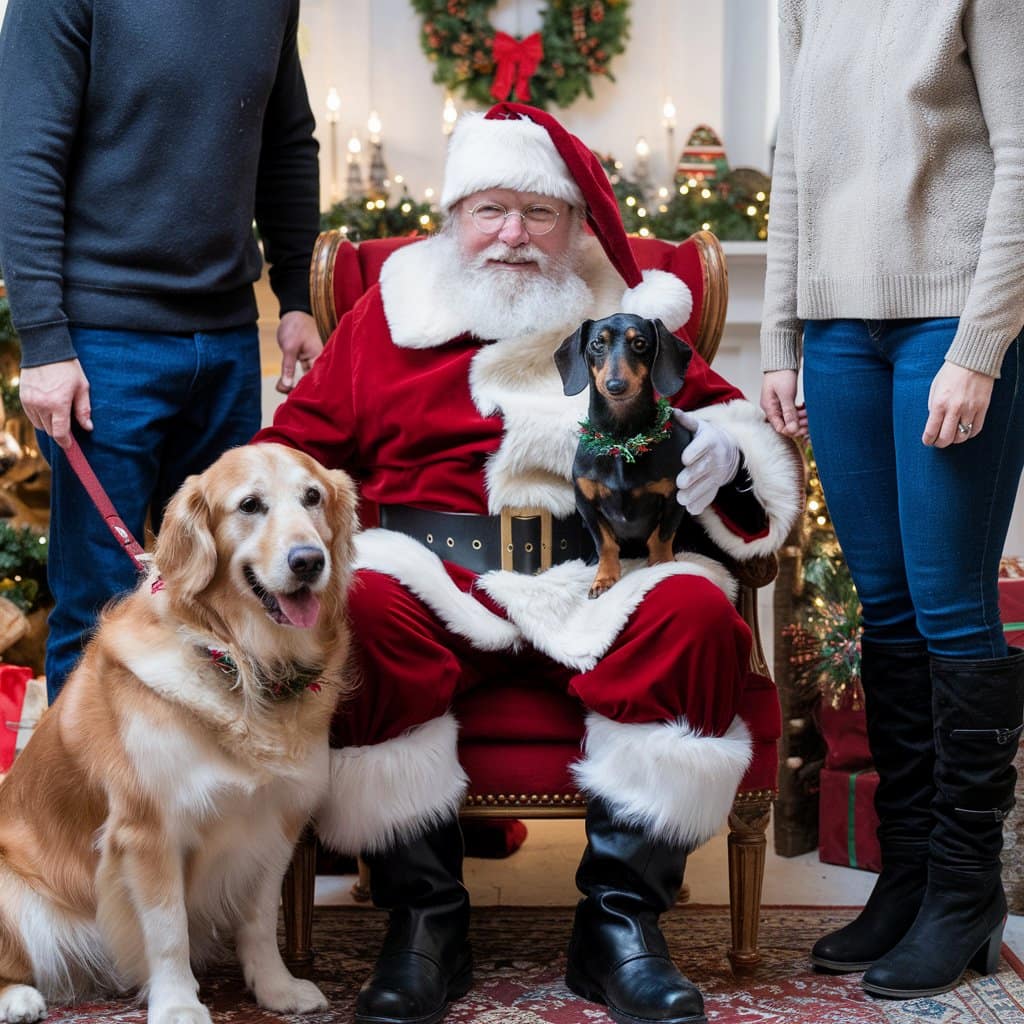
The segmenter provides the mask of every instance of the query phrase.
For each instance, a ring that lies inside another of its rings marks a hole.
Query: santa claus
[[[686,322],[692,301],[684,284],[669,273],[637,269],[606,175],[594,155],[550,115],[518,104],[502,104],[483,115],[464,115],[451,138],[441,203],[448,219],[439,235],[391,254],[376,284],[343,319],[323,354],[256,440],[289,444],[355,476],[364,499],[380,508],[381,526],[359,536],[359,570],[349,598],[361,684],[335,720],[330,797],[317,819],[321,839],[341,851],[364,856],[370,867],[374,900],[391,910],[389,930],[375,972],[359,994],[355,1019],[362,1024],[433,1024],[471,984],[468,895],[461,883],[462,844],[457,815],[467,784],[456,754],[457,722],[450,709],[456,694],[514,673],[566,689],[587,709],[586,741],[574,773],[587,800],[587,845],[576,879],[581,891],[569,952],[567,984],[585,998],[605,1004],[616,1021],[704,1022],[702,995],[672,964],[656,920],[677,896],[687,854],[718,831],[750,758],[750,736],[736,709],[747,671],[752,636],[733,606],[733,582],[721,564],[683,551],[668,565],[627,564],[623,579],[594,602],[586,598],[594,573],[580,557],[586,533],[575,511],[571,469],[588,395],[566,396],[552,354],[582,321],[624,311],[660,319],[673,331]],[[681,392],[669,397],[695,430],[679,469],[677,497],[720,548],[739,560],[778,549],[798,510],[801,497],[787,445],[741,395],[694,354]],[[551,567],[534,573],[546,526]]]

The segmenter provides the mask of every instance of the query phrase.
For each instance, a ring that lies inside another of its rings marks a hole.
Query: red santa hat
[[[600,162],[587,146],[545,111],[523,104],[502,102],[483,114],[464,113],[457,124],[449,145],[440,207],[447,213],[465,196],[488,189],[500,188],[539,193],[585,209],[587,221],[608,258],[627,286],[621,311],[661,320],[674,332],[689,319],[693,299],[686,285],[673,274],[657,270],[641,271],[632,252],[611,184]]]

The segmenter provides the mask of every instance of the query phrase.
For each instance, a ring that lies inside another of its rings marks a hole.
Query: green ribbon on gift
[[[1005,633],[1024,631],[1024,622],[1017,622],[1015,623],[1007,623],[1002,626]]]
[[[848,851],[849,865],[852,869],[858,867],[855,844],[856,836],[855,818],[856,792],[856,780],[864,773],[873,769],[868,768],[850,774],[848,786]]]

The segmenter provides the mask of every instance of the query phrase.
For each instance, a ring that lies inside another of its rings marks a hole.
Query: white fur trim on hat
[[[584,759],[573,766],[573,774],[585,794],[597,796],[610,806],[614,818],[624,824],[642,828],[652,838],[693,849],[710,839],[724,823],[752,756],[752,742],[747,724],[737,716],[723,736],[703,736],[685,720],[635,724],[620,723],[592,712],[587,715]]]
[[[563,200],[578,208],[585,205],[582,193],[555,147],[547,130],[527,118],[487,119],[480,113],[465,113],[460,118],[450,139],[440,206],[447,213],[461,198],[483,190],[499,188],[535,193]]]
[[[675,275],[661,270],[643,270],[643,281],[625,292],[622,302],[622,312],[636,315],[651,319],[660,319],[669,331],[675,332],[688,321],[693,307],[692,294],[686,284]]]
[[[418,837],[431,826],[451,819],[459,810],[469,782],[457,758],[457,721],[450,713],[412,728],[398,737],[377,744],[331,750],[329,791],[317,814],[317,831],[323,841],[335,851],[355,855],[378,852]]]

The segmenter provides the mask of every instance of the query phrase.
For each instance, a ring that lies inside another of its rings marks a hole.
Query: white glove
[[[682,453],[683,470],[677,476],[677,501],[693,515],[699,515],[714,501],[720,487],[733,481],[739,468],[741,455],[738,447],[729,434],[719,426],[679,409],[672,409],[673,416],[680,425],[695,435]]]

